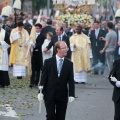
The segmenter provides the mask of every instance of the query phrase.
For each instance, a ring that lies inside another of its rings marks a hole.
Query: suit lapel
[[[99,32],[97,38],[98,40],[100,35],[101,30],[99,28]]]
[[[119,39],[119,30],[117,28],[117,42]]]
[[[94,33],[94,37],[96,40],[95,29],[93,33]]]
[[[62,40],[63,41],[65,41],[65,37],[67,36],[63,35]]]
[[[37,41],[40,35],[40,34],[36,37],[36,41]]]
[[[67,61],[65,57],[64,60],[61,71],[60,75],[61,77],[63,73],[64,75],[66,71],[65,67],[66,69]]]
[[[58,77],[57,65],[56,57],[54,55],[53,60],[53,66],[54,72]]]

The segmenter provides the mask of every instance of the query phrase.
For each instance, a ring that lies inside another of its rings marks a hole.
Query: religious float
[[[54,8],[56,9],[56,13],[55,16],[58,24],[62,22],[66,22],[68,25],[68,27],[73,27],[79,23],[84,22],[88,28],[91,27],[91,26],[93,22],[93,20],[91,14],[93,7],[95,3],[95,0],[53,0]]]

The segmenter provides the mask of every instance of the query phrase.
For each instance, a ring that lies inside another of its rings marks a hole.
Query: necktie
[[[58,70],[58,74],[59,76],[62,68],[63,60],[63,59],[59,59]]]
[[[58,41],[61,41],[61,36],[59,36],[58,39]]]

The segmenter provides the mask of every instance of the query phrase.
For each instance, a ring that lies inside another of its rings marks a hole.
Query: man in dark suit
[[[58,41],[62,41],[66,42],[66,43],[68,47],[69,48],[70,48],[70,46],[69,37],[68,37],[65,35],[63,35],[63,27],[60,27],[60,26],[56,28],[56,34],[58,35],[53,36],[50,43],[49,44],[44,51],[46,52],[48,50],[53,46],[54,46],[54,44]],[[69,49],[67,54],[66,57],[70,59],[71,55],[71,53],[70,49]],[[53,50],[53,57],[55,54],[55,50]]]
[[[45,37],[48,32],[52,32],[54,36],[55,34],[56,36],[55,30],[52,26],[52,21],[53,20],[49,19],[47,21],[47,26],[42,29],[41,32]]]
[[[68,98],[69,96],[69,102],[73,102],[75,98],[74,99],[75,95],[74,79],[73,70],[73,63],[68,59],[64,57],[66,56],[68,49],[67,44],[63,41],[59,41],[55,43],[55,46],[56,56],[53,57],[45,60],[43,68],[42,73],[41,79],[40,86],[43,86],[43,91],[45,104],[47,115],[46,114],[47,119],[45,120],[65,120],[66,111],[67,107]],[[68,87],[69,85],[69,89],[68,91]]]
[[[115,62],[113,63],[113,67],[111,73],[110,71],[109,79],[110,83],[114,86],[114,89],[112,99],[114,103],[115,111],[114,120],[120,120],[120,59],[119,59],[115,60]]]
[[[38,23],[35,25],[36,33],[36,43],[34,44],[32,44],[34,48],[33,50],[32,59],[31,57],[32,69],[32,75],[30,80],[30,84],[29,87],[33,87],[34,85],[37,86],[39,81],[40,74],[40,70],[42,69],[43,64],[42,49],[43,48],[41,48],[43,43],[45,39],[44,34],[43,36],[41,32],[42,28],[42,25]]]
[[[120,46],[120,22],[118,22],[117,25],[117,29],[115,30],[117,34],[117,43],[115,53],[115,60],[120,58],[120,54],[118,54],[119,52],[118,53]]]
[[[100,37],[105,37],[105,31],[104,31],[101,29],[100,28],[99,22],[97,21],[94,22],[95,30],[92,30],[90,36],[89,34],[90,37],[92,49],[93,59],[93,64],[94,66],[98,64],[100,61],[103,65],[101,68],[101,74],[105,73],[104,72],[104,67],[103,67],[105,63],[105,52],[104,54],[100,54],[100,50],[103,49],[104,45],[105,45],[105,41],[99,40],[102,38]],[[94,74],[98,74],[99,70],[97,68],[95,69],[94,70]]]

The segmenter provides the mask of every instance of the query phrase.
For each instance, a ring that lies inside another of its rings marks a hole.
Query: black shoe
[[[80,84],[85,84],[85,82],[81,82]]]
[[[33,84],[30,84],[29,87],[32,88],[33,86]]]
[[[98,75],[98,72],[94,72],[94,75]]]
[[[78,82],[74,82],[76,84],[80,84]]]

